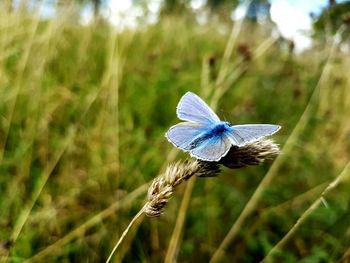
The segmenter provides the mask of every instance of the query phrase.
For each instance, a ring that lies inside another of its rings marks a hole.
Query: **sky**
[[[271,3],[271,8],[270,10],[271,18],[277,25],[280,32],[282,36],[286,38],[294,41],[297,50],[302,50],[311,47],[311,40],[308,34],[310,34],[312,29],[312,21],[309,13],[319,14],[322,10],[328,4],[328,0],[272,0]]]
[[[311,40],[308,35],[311,33],[312,21],[310,17],[310,13],[319,14],[324,7],[328,4],[328,0],[271,0],[271,7],[270,11],[271,15],[271,19],[275,22],[281,35],[286,38],[294,41],[297,50],[303,50],[311,46]],[[115,1],[110,0],[108,6],[110,9],[110,18],[111,22],[120,26],[132,26],[136,25],[135,17],[138,15],[136,10],[132,10],[132,0]],[[151,6],[151,13],[153,13],[153,20],[156,21],[156,15],[162,0],[150,0],[149,2]],[[191,6],[195,9],[199,8],[204,5],[205,0],[193,0]],[[244,8],[243,5],[238,8],[233,16],[234,17],[240,19],[240,14],[238,13],[244,14]],[[122,20],[120,18],[120,14],[125,14],[129,14],[124,16]]]
[[[328,5],[328,0],[270,0],[271,6],[270,12],[271,14],[271,18],[276,24],[281,35],[286,38],[294,41],[297,50],[303,50],[311,46],[311,40],[308,35],[311,33],[312,27],[312,21],[310,17],[310,13],[319,14],[324,7]],[[119,29],[127,27],[137,27],[137,20],[142,14],[141,10],[132,5],[132,0],[108,0],[102,10],[102,15],[106,17]],[[157,21],[157,17],[160,5],[163,0],[149,0],[149,23],[153,23]],[[84,9],[82,16],[82,23],[88,23],[92,20],[93,14],[91,6]],[[244,5],[240,5],[233,13],[233,19],[241,19],[244,15]],[[201,8],[204,4],[206,0],[192,0],[191,4],[192,8],[197,9]]]

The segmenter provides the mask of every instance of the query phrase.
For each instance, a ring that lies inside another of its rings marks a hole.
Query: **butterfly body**
[[[201,147],[201,145],[209,140],[215,140],[219,139],[226,133],[230,133],[232,130],[229,123],[225,122],[221,122],[207,129],[203,129],[202,133],[201,133],[195,138],[193,140],[189,145],[189,150],[192,150],[198,147]]]
[[[166,134],[166,138],[177,147],[185,151],[190,152],[190,154],[198,159],[208,161],[218,161],[227,154],[231,146],[242,146],[250,142],[272,134],[276,132],[280,129],[280,125],[260,124],[235,125],[222,121],[218,117],[202,99],[193,93],[187,92],[180,100],[177,109],[177,115],[180,119],[185,121],[171,127]]]
[[[220,122],[211,129],[210,133],[214,136],[221,136],[226,133],[232,131],[232,129],[231,125],[227,122]]]

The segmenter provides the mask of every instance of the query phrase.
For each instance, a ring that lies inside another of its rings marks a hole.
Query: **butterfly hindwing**
[[[199,137],[202,132],[203,134],[204,127],[196,123],[186,122],[182,122],[171,127],[166,134],[166,138],[174,145],[179,148],[183,150],[188,151],[191,143],[195,138]]]
[[[206,161],[219,161],[222,157],[226,155],[232,145],[230,139],[225,135],[221,135],[223,136],[217,136],[213,137],[202,143],[202,144],[190,151],[190,154],[198,159]]]

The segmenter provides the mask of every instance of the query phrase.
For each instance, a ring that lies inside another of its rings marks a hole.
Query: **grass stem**
[[[330,58],[331,58],[335,49],[335,42],[328,56],[328,59],[324,67],[317,85],[314,90],[312,95],[307,105],[298,122],[294,128],[291,134],[288,138],[282,150],[282,154],[278,156],[263,179],[258,186],[248,202],[240,214],[219,246],[214,253],[211,259],[210,258],[210,263],[218,262],[224,255],[224,252],[232,241],[233,241],[242,227],[245,221],[252,213],[256,207],[261,196],[263,192],[277,174],[280,168],[293,148],[296,142],[302,133],[302,132],[308,123],[309,118],[311,114],[311,110],[314,105],[313,101],[317,101],[318,96],[320,87],[328,72]]]
[[[37,254],[25,261],[25,263],[38,262],[42,260],[45,257],[61,249],[65,245],[77,238],[83,235],[88,230],[94,226],[110,216],[114,215],[116,211],[120,210],[120,209],[128,206],[134,202],[136,198],[143,194],[147,191],[148,184],[144,184],[133,191],[126,196],[122,200],[118,200],[112,204],[107,208],[95,215],[91,218],[58,240],[54,243],[44,249]]]
[[[112,250],[109,256],[106,261],[106,263],[109,263],[112,257],[116,250],[122,242],[132,226],[135,222],[143,213],[146,207],[146,205],[144,205],[140,210],[134,217],[130,222],[129,224],[122,234],[118,241]]]
[[[196,180],[196,176],[193,179],[189,181],[186,187],[183,199],[180,207],[179,212],[173,232],[170,240],[167,252],[165,258],[164,263],[171,263],[177,260],[175,260],[183,230],[186,216],[189,205],[191,198],[192,191]]]
[[[350,176],[349,170],[350,172],[350,161],[343,170],[327,187],[322,193],[318,199],[303,213],[297,221],[287,233],[269,252],[262,261],[263,262],[269,262],[270,258],[284,247],[285,245],[291,238],[299,228],[302,224],[316,209],[320,204],[322,204],[325,197],[329,192],[339,185],[339,183],[348,179],[350,179],[349,174]]]

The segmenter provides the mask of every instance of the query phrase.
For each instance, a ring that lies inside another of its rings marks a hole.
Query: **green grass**
[[[349,161],[350,143],[350,99],[349,56],[329,43],[317,47],[301,55],[291,55],[281,47],[281,42],[269,39],[268,29],[245,22],[230,55],[223,58],[232,25],[213,24],[201,27],[183,17],[169,17],[157,24],[141,30],[118,33],[105,24],[78,26],[68,15],[46,21],[39,21],[35,15],[1,12],[0,17],[0,177],[0,253],[3,261],[21,262],[34,256],[53,244],[38,261],[45,262],[99,262],[105,260],[124,229],[143,204],[146,191],[146,186],[130,196],[131,192],[155,178],[173,157],[173,148],[164,137],[166,130],[177,121],[175,110],[179,98],[188,90],[198,93],[208,101],[217,99],[217,114],[233,123],[277,123],[284,128],[274,137],[284,151],[275,162],[239,170],[224,169],[219,178],[197,179],[193,186],[177,254],[178,262],[207,262],[218,248],[266,174],[273,174],[269,183],[263,186],[261,193],[224,251],[222,262],[258,262],[277,244],[322,192],[342,171]],[[276,262],[335,262],[344,256],[350,244],[349,229],[350,210],[349,177],[324,196],[328,206],[321,205],[304,221],[275,258]],[[181,185],[159,219],[145,217],[133,226],[116,257],[116,262],[163,262],[166,255],[186,186]],[[237,45],[245,46],[251,55],[251,60],[244,59],[245,53],[237,49]],[[217,29],[226,25],[226,34]],[[188,157],[183,153],[176,158]]]

